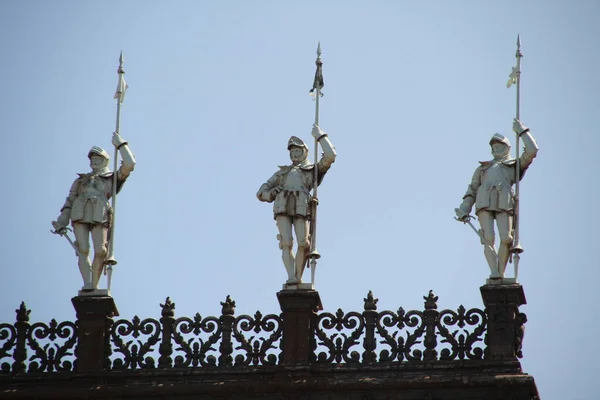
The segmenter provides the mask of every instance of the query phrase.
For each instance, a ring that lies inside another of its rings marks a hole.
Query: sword
[[[51,233],[60,235],[66,239],[74,250],[77,257],[80,255],[77,247],[74,242],[68,234],[68,231],[72,231],[70,228],[61,226],[57,221],[52,221],[52,225],[54,228],[54,230],[51,230]]]
[[[466,214],[460,209],[456,208],[455,211],[458,217],[454,217],[455,220],[468,224],[480,239],[481,243],[493,252],[497,258],[496,250],[486,242],[481,231],[476,229],[474,225],[471,223],[471,219],[475,217],[468,214]]]

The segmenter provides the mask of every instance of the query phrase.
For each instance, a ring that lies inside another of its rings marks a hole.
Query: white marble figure
[[[510,157],[510,141],[502,135],[495,133],[490,141],[491,151],[494,159],[490,161],[480,162],[480,166],[476,169],[460,206],[456,211],[458,219],[467,222],[473,205],[476,207],[476,212],[481,228],[480,234],[484,248],[484,254],[491,272],[490,279],[504,278],[504,274],[513,244],[513,218],[515,201],[513,186],[516,181],[516,159]],[[513,125],[513,129],[524,142],[524,151],[519,160],[521,180],[537,154],[538,147],[528,128],[515,118]],[[495,244],[494,219],[497,223],[500,243],[496,253]]]
[[[311,191],[314,185],[314,165],[307,159],[308,149],[304,142],[297,137],[293,136],[288,140],[288,148],[292,165],[279,167],[280,169],[265,183],[258,190],[257,197],[261,202],[274,202],[274,216],[279,232],[278,238],[282,252],[282,258],[288,277],[286,284],[297,284],[302,282],[302,276],[310,250],[309,224],[311,217]],[[323,155],[318,164],[318,183],[320,184],[324,176],[336,159],[336,151],[326,133],[317,126],[313,124],[312,135],[320,144],[323,150]],[[294,255],[292,228],[295,232],[298,245],[296,255]]]
[[[76,240],[75,244],[78,256],[78,265],[84,284],[82,291],[98,290],[98,285],[107,255],[112,209],[109,202],[113,192],[113,173],[108,167],[110,158],[109,154],[100,147],[94,146],[88,153],[92,173],[80,173],[78,178],[74,181],[58,218],[53,223],[57,233],[65,232],[67,225],[71,222]],[[120,152],[122,159],[122,164],[117,172],[117,192],[119,191],[127,178],[133,170],[135,165],[135,158],[126,141],[118,133],[113,133],[112,143]],[[89,254],[90,247],[89,238],[91,233],[94,250],[94,256],[93,263],[90,263]]]

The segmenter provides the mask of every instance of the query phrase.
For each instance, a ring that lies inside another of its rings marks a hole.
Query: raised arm
[[[318,142],[321,146],[323,150],[323,154],[321,158],[318,163],[318,168],[319,174],[324,173],[328,170],[335,161],[337,154],[335,148],[329,139],[327,134],[317,125],[313,125],[312,135]]]
[[[116,146],[120,153],[122,158],[122,163],[117,172],[117,177],[119,180],[123,180],[127,178],[134,169],[136,161],[135,162],[135,157],[128,146],[128,142],[123,139],[116,131],[113,135],[112,142],[114,146]]]
[[[520,137],[523,141],[524,145],[524,152],[519,158],[520,167],[521,171],[526,170],[533,161],[537,154],[539,148],[535,140],[531,134],[529,128],[526,127],[522,122],[515,118],[513,125],[513,129]],[[519,151],[521,149],[516,149]]]

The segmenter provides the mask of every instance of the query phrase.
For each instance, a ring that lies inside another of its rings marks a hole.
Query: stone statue
[[[468,222],[473,204],[476,208],[476,212],[481,228],[478,232],[484,248],[484,254],[491,272],[490,279],[499,279],[504,278],[504,274],[513,245],[514,228],[513,224],[515,204],[515,197],[513,187],[516,181],[516,170],[517,160],[510,157],[510,141],[505,137],[497,133],[490,140],[491,151],[494,159],[490,161],[480,162],[480,166],[476,169],[459,208],[455,209],[459,221]],[[512,129],[523,139],[524,151],[519,160],[521,179],[537,154],[538,146],[528,128],[515,118]],[[495,246],[494,219],[498,227],[500,243],[496,253]]]
[[[110,158],[109,154],[100,147],[93,146],[88,154],[92,173],[80,173],[78,178],[73,183],[57,220],[52,222],[56,233],[65,234],[70,220],[76,240],[74,245],[78,258],[79,269],[84,283],[82,291],[98,290],[98,285],[107,255],[110,225],[112,218],[112,209],[109,201],[113,192],[113,173],[108,167]],[[116,192],[118,193],[127,178],[133,170],[135,165],[135,158],[128,145],[118,133],[113,133],[112,143],[120,152],[122,159],[122,164],[117,172],[117,185]],[[90,244],[89,239],[91,233],[94,250],[94,258],[91,264],[89,257]]]
[[[297,284],[302,282],[302,276],[310,250],[310,243],[309,224],[311,220],[312,206],[311,191],[315,185],[314,178],[314,165],[307,159],[308,153],[308,148],[302,140],[292,135],[288,142],[288,148],[292,165],[279,167],[280,169],[265,183],[258,190],[257,197],[260,201],[269,202],[274,202],[274,216],[279,232],[278,238],[284,264],[288,277],[286,284]],[[336,159],[336,151],[326,133],[315,123],[312,130],[312,135],[322,147],[323,155],[317,166],[318,184],[322,182],[324,176]],[[296,255],[294,255],[292,227],[295,233],[298,244]]]

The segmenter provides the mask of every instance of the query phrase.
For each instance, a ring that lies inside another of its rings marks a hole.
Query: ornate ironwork
[[[221,315],[204,317],[197,313],[192,317],[175,317],[175,304],[168,296],[161,306],[161,319],[135,317],[131,320],[106,318],[104,339],[105,369],[122,370],[157,368],[190,368],[277,365],[283,361],[282,340],[284,323],[281,315],[272,314],[264,315],[258,310],[252,315],[235,315],[236,303],[228,296],[222,304]],[[424,298],[424,309],[407,311],[400,307],[394,311],[377,311],[378,300],[370,291],[365,298],[363,312],[345,312],[340,308],[334,313],[324,312],[313,316],[311,322],[313,333],[311,344],[313,351],[312,362],[323,364],[341,363],[356,364],[448,360],[480,360],[488,357],[486,337],[489,317],[484,311],[475,308],[467,310],[462,304],[457,310],[438,310],[438,297],[430,291]],[[78,325],[71,321],[29,324],[30,310],[22,303],[16,311],[16,323],[0,323],[0,373],[74,371],[75,351],[78,336]],[[526,315],[518,312],[514,331],[515,353],[520,358]],[[502,324],[503,318],[494,314]]]
[[[235,339],[240,343],[235,349],[243,352],[235,356],[235,365],[276,365],[280,360],[281,353],[276,354],[271,350],[279,348],[275,344],[282,337],[282,321],[280,316],[273,314],[263,316],[261,312],[257,311],[253,318],[248,315],[242,315],[236,318],[233,327],[233,332]],[[254,332],[254,335],[247,338],[242,332]],[[258,335],[262,332],[270,334],[266,338]]]
[[[413,310],[406,312],[401,306],[397,312],[387,311],[377,312],[377,300],[370,291],[366,297],[363,314],[352,312],[345,315],[341,309],[334,315],[330,313],[323,313],[318,316],[315,333],[318,343],[315,360],[318,363],[361,363],[420,361],[479,359],[483,359],[485,347],[483,341],[486,328],[486,316],[482,310],[474,309],[467,311],[461,305],[457,312],[450,310],[437,311],[438,297],[431,290],[424,298],[424,311]],[[360,343],[360,337],[363,345],[362,360],[359,359],[359,353],[351,349]],[[328,334],[327,330],[336,330],[334,334]],[[382,345],[377,354],[377,344]],[[449,326],[459,328],[450,331]],[[469,332],[469,327],[475,327]],[[483,342],[477,347],[478,342]]]
[[[46,372],[65,371],[73,371],[74,349],[77,340],[77,327],[74,322],[66,321],[59,323],[53,318],[48,325],[39,321],[30,326],[29,319],[31,311],[26,306],[23,301],[16,311],[16,321],[13,325],[6,323],[0,324],[0,373]],[[10,357],[12,358],[12,364],[6,359]]]
[[[116,321],[110,329],[110,340],[116,347],[112,352],[122,354],[122,357],[115,358],[112,363],[112,369],[118,370],[125,369],[142,369],[155,367],[155,361],[152,356],[156,349],[155,346],[158,342],[161,331],[161,325],[157,320],[150,318],[142,320],[136,314],[131,321],[123,319]],[[130,335],[133,339],[127,340]]]
[[[365,325],[362,314],[355,312],[344,313],[342,309],[338,309],[335,315],[327,312],[319,314],[316,318],[316,329],[317,345],[325,348],[329,353],[325,351],[320,351],[316,356],[316,363],[339,363],[343,361],[347,363],[360,363],[360,353],[352,348],[360,343],[358,340],[364,331]],[[326,331],[335,329],[335,333],[328,335]]]
[[[40,322],[32,324],[28,331],[27,338],[28,347],[35,353],[29,358],[29,362],[28,372],[40,372],[71,371],[73,367],[72,359],[67,358],[74,355],[73,351],[77,340],[77,328],[75,323],[70,321],[66,321],[59,323],[53,318],[49,325]],[[63,344],[56,343],[57,339],[65,339]],[[47,340],[50,342],[40,344],[37,340]]]
[[[413,361],[422,359],[422,350],[414,347],[423,342],[419,339],[424,335],[424,317],[423,312],[414,310],[406,312],[401,306],[396,313],[389,311],[384,311],[379,314],[377,321],[377,332],[381,338],[380,343],[388,346],[380,352],[380,362],[403,361]],[[391,334],[386,328],[395,328]]]
[[[437,325],[439,331],[439,335],[443,337],[441,342],[449,344],[451,348],[444,348],[441,352],[440,359],[445,360],[462,359],[483,359],[485,349],[483,345],[483,336],[486,330],[487,320],[485,313],[481,310],[477,309],[471,309],[466,311],[465,307],[461,305],[456,312],[452,310],[444,310],[440,313]],[[472,332],[468,332],[465,326],[475,326]],[[459,328],[451,331],[447,327],[454,327]],[[480,341],[482,346],[474,347]]]
[[[212,316],[204,318],[197,312],[192,319],[185,317],[181,317],[175,320],[173,327],[173,341],[179,346],[174,350],[184,353],[175,357],[175,367],[199,367],[197,366],[209,367],[217,365],[217,349],[215,346],[221,335],[221,328],[219,319]],[[208,338],[204,339],[200,337],[201,332],[209,334]],[[209,351],[215,352],[210,355]]]
[[[3,360],[13,357],[14,348],[17,340],[17,332],[13,324],[3,323],[0,326],[0,342],[2,345],[0,348],[0,373],[9,373],[11,370],[11,363]]]

